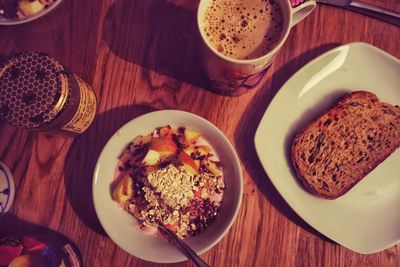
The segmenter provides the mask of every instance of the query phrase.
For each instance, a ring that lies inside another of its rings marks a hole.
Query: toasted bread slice
[[[302,183],[314,194],[327,199],[333,199],[343,195],[383,161],[400,146],[400,107],[381,102],[374,94],[364,91],[358,91],[347,94],[333,107],[310,124],[296,135],[292,147],[292,156],[293,164]]]

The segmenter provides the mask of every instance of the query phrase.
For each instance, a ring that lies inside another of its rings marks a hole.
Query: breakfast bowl
[[[225,186],[225,190],[218,213],[211,223],[201,233],[183,239],[197,254],[202,254],[218,243],[230,229],[236,217],[240,207],[243,190],[242,173],[239,160],[235,151],[229,141],[219,129],[207,120],[191,113],[175,110],[164,110],[149,113],[136,118],[127,123],[112,136],[103,149],[100,155],[95,168],[92,187],[95,210],[101,224],[108,235],[117,245],[130,254],[147,261],[161,263],[173,263],[188,260],[179,250],[159,233],[152,231],[145,231],[138,226],[138,220],[126,211],[114,201],[111,186],[113,182],[121,154],[127,146],[135,137],[147,135],[156,129],[166,125],[173,128],[186,127],[201,134],[204,139],[208,142],[218,156],[222,166]]]
[[[2,0],[0,3],[0,25],[17,25],[27,23],[37,19],[44,16],[52,11],[61,4],[63,0],[13,0]],[[10,12],[14,12],[13,16],[9,16],[6,14]],[[23,2],[23,5],[19,4],[19,2]]]

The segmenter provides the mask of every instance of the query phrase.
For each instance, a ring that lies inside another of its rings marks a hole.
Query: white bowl
[[[15,188],[13,176],[10,171],[6,164],[0,161],[0,215],[7,212],[10,208],[12,204],[14,197],[15,192]]]
[[[111,197],[110,188],[118,158],[122,151],[134,137],[151,133],[156,128],[166,125],[174,127],[184,126],[202,133],[203,137],[213,146],[223,164],[224,176],[226,187],[220,211],[214,221],[209,225],[205,231],[195,236],[185,239],[188,245],[199,254],[206,252],[219,242],[228,231],[233,223],[240,207],[243,189],[242,174],[238,157],[229,141],[219,129],[211,123],[196,115],[186,112],[175,110],[164,110],[149,113],[134,119],[126,124],[115,133],[102,150],[95,169],[93,183],[93,197],[96,213],[105,231],[116,244],[133,256],[152,262],[163,263],[171,263],[183,261],[187,259],[176,247],[168,242],[162,237],[148,234],[135,227],[135,218],[119,207],[117,203]]]
[[[22,19],[16,18],[4,18],[0,16],[0,25],[14,25],[23,24],[37,19],[47,14],[53,10],[58,6],[60,5],[63,0],[58,0],[52,4],[47,8],[33,15]]]

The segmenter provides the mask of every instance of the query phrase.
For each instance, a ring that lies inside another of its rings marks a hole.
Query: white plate
[[[27,23],[35,20],[49,13],[53,10],[58,6],[60,5],[63,0],[58,0],[52,4],[47,8],[46,8],[39,12],[33,15],[22,19],[16,18],[5,18],[0,16],[0,25],[17,25]]]
[[[4,163],[0,161],[0,215],[8,211],[10,208],[14,198],[15,190],[13,177],[9,169]]]
[[[255,136],[255,144],[258,155],[264,168],[275,187],[286,201],[307,223],[326,236],[340,244],[354,251],[367,254],[377,252],[392,246],[400,241],[400,163],[400,148],[347,193],[336,200],[327,200],[314,196],[306,191],[297,181],[292,168],[289,152],[294,134],[328,108],[345,92],[363,89],[375,93],[383,102],[400,105],[400,61],[388,54],[368,44],[362,43],[352,43],[331,50],[309,63],[290,78],[277,94],[268,108],[261,121]]]
[[[186,112],[174,110],[165,110],[145,114],[129,122],[114,134],[105,146],[99,158],[95,169],[93,183],[93,197],[96,213],[105,231],[115,243],[130,254],[142,259],[149,261],[163,263],[170,263],[183,261],[187,259],[182,253],[164,239],[157,236],[146,234],[135,226],[135,218],[119,207],[117,203],[111,198],[110,187],[118,158],[124,149],[134,137],[151,133],[154,129],[168,124],[174,127],[184,126],[202,133],[203,137],[213,146],[219,157],[223,166],[226,187],[221,208],[215,220],[200,234],[185,240],[198,254],[202,254],[217,244],[228,231],[233,223],[240,207],[243,189],[242,174],[238,157],[229,141],[218,128],[206,120],[196,115]]]

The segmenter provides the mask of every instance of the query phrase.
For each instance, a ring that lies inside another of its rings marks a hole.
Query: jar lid
[[[23,52],[12,57],[0,67],[0,119],[20,128],[36,128],[42,126],[56,118],[66,103],[69,92],[69,86],[67,72],[64,68],[58,61],[46,54],[41,52]]]

